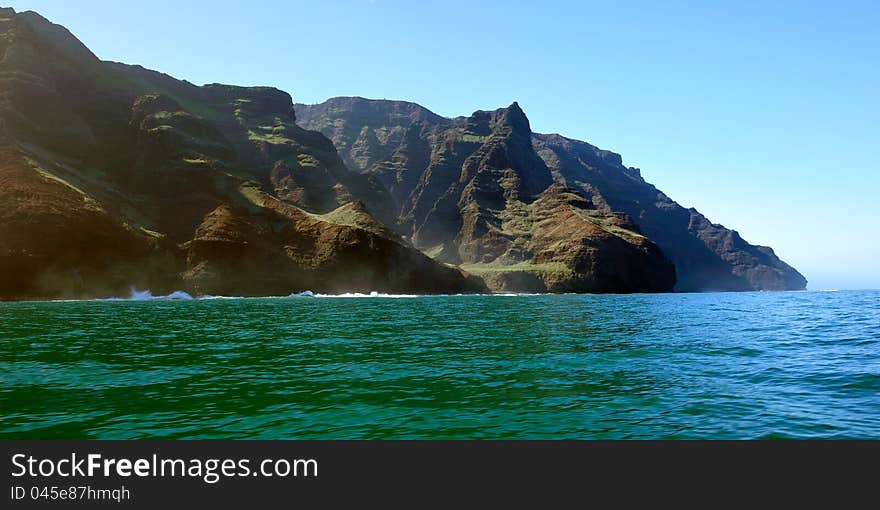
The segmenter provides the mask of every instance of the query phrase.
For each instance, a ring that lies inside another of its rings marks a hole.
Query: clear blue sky
[[[315,103],[340,94],[412,100],[448,117],[520,102],[536,132],[558,132],[623,154],[625,164],[642,168],[643,176],[684,206],[694,206],[715,222],[737,230],[749,242],[769,245],[810,280],[809,288],[880,288],[880,5],[877,1],[779,2],[503,2],[463,1],[413,2],[378,0],[291,2],[202,2],[153,0],[149,2],[38,0],[12,2],[17,10],[32,9],[69,28],[101,58],[140,64],[198,84],[213,82],[275,86],[291,93],[298,102]]]

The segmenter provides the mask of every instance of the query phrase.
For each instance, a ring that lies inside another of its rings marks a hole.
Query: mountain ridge
[[[673,290],[680,260],[665,253],[679,238],[666,239],[649,223],[639,222],[641,212],[627,193],[645,191],[645,186],[621,189],[620,174],[634,180],[639,172],[622,167],[621,157],[582,142],[531,132],[528,118],[516,102],[507,107],[454,118],[442,117],[415,103],[345,98],[310,106],[295,104],[290,94],[272,87],[242,87],[215,83],[200,86],[136,65],[100,60],[68,30],[34,13],[0,9],[0,205],[0,299],[111,297],[122,295],[133,286],[163,293],[180,288],[194,294],[279,295],[308,289],[325,292],[370,291],[440,293],[503,291],[532,292],[661,292]],[[739,237],[694,213],[688,217],[705,250],[712,246],[722,273],[736,264],[750,280],[771,279],[781,271],[772,250],[749,246]],[[594,167],[578,168],[585,161],[565,159],[578,149]],[[327,125],[311,126],[318,117],[334,119]]]
[[[642,178],[639,169],[625,166],[621,155],[556,133],[550,134],[532,133],[531,145],[550,170],[553,182],[575,189],[599,210],[624,213],[675,262],[677,277],[676,291],[732,290],[799,290],[805,288],[806,280],[794,269],[779,259],[771,248],[748,244],[736,231],[711,222],[694,208],[684,208]],[[421,109],[444,120],[427,126],[424,121],[389,125],[381,114],[368,122],[347,116],[344,112],[355,108],[377,111],[389,100],[376,100],[357,97],[339,97],[313,105],[294,105],[300,113],[299,124],[323,132],[339,147],[342,158],[350,168],[367,173],[381,173],[391,165],[389,155],[401,153],[402,141],[387,137],[386,147],[378,148],[365,147],[366,142],[379,139],[370,135],[371,130],[409,132],[416,126],[421,132],[433,130],[434,135],[421,137],[426,144],[440,130],[451,130],[464,125],[478,123],[488,112],[479,110],[470,116],[440,117],[421,105],[407,106],[406,101],[392,101],[397,109]],[[374,158],[355,157],[345,149],[351,145],[351,134],[354,130],[359,132],[358,154],[377,154]],[[348,122],[357,123],[346,131],[339,124]],[[515,109],[522,111],[515,102]]]

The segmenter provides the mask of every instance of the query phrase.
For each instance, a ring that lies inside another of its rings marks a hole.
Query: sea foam
[[[139,291],[132,286],[130,295],[128,300],[138,301],[161,300],[190,300],[194,299],[193,296],[186,292],[182,291],[175,291],[166,295],[154,296],[150,290]]]
[[[314,297],[331,298],[415,298],[420,296],[412,294],[394,294],[380,293],[376,291],[373,291],[368,294],[360,293],[357,292],[353,293],[331,294],[315,294]]]

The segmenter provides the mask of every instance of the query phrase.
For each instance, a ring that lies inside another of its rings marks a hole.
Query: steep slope
[[[297,127],[291,97],[285,92],[265,87],[197,86],[140,67],[100,61],[67,30],[33,13],[0,10],[0,298],[97,297],[124,294],[133,286],[161,292],[181,288],[197,293],[278,294],[307,289],[326,291],[455,292],[485,290],[480,282],[417,251],[382,223],[389,199],[379,181],[348,171],[326,136]]]
[[[771,248],[751,245],[742,239],[737,232],[712,223],[695,209],[685,209],[643,179],[638,170],[624,166],[619,155],[598,149],[584,142],[568,139],[558,135],[537,135],[533,136],[536,149],[552,170],[555,180],[575,189],[601,209],[624,212],[634,218],[646,235],[657,243],[676,265],[678,277],[677,289],[683,291],[720,290],[800,290],[806,287],[805,278],[775,255]]]
[[[600,210],[563,186],[554,186],[551,171],[533,148],[529,122],[517,103],[497,111],[478,111],[468,118],[444,119],[416,105],[398,102],[374,102],[356,98],[338,98],[318,106],[298,106],[301,124],[323,131],[335,141],[347,163],[381,182],[389,191],[398,216],[397,229],[423,251],[442,261],[458,265],[483,277],[492,289],[528,291],[624,292],[671,290],[675,280],[674,268],[650,240],[643,236],[632,222],[618,214]]]
[[[297,105],[300,126],[320,131],[333,140],[348,167],[380,180],[389,191],[398,213],[400,233],[411,235],[416,245],[444,261],[484,264],[495,256],[498,266],[506,262],[535,260],[528,227],[517,232],[507,227],[518,222],[528,224],[525,205],[552,183],[562,186],[570,195],[578,196],[595,219],[604,214],[607,222],[626,215],[620,240],[647,238],[643,253],[654,251],[652,240],[675,265],[678,291],[733,290],[780,290],[805,288],[806,279],[778,258],[770,248],[750,245],[733,231],[712,223],[694,209],[685,209],[641,178],[639,170],[623,166],[621,156],[563,136],[531,133],[524,115],[516,104],[495,112],[476,112],[472,116],[446,119],[412,103],[346,97],[331,99],[319,105]],[[627,271],[620,265],[614,272]]]

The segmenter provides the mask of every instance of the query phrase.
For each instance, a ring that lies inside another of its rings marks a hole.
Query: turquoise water
[[[0,303],[0,437],[8,438],[714,438],[880,438],[880,291],[626,295],[372,297],[356,298],[295,297],[291,298]]]

